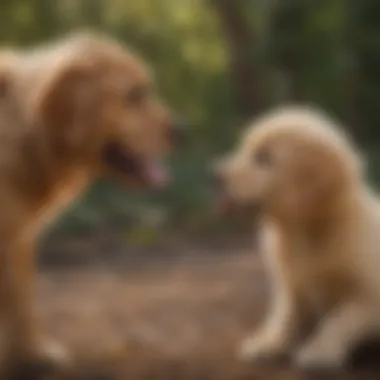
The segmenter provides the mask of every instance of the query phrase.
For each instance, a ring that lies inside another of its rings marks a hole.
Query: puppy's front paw
[[[71,363],[72,359],[70,352],[67,348],[58,342],[53,340],[45,340],[41,345],[39,351],[39,356],[50,362],[54,365],[60,367],[66,367]]]
[[[344,366],[344,360],[338,352],[333,350],[326,347],[319,347],[316,345],[311,344],[303,347],[297,351],[294,357],[294,362],[297,367],[304,370],[316,372],[334,372],[342,370]]]
[[[14,352],[7,357],[4,364],[5,378],[11,380],[38,380],[47,378],[64,372],[68,369],[71,362],[71,358],[69,352],[62,346],[58,343],[51,341],[45,341],[33,349],[26,350],[21,352]]]
[[[238,359],[245,361],[277,362],[278,363],[284,361],[287,357],[287,353],[282,341],[274,339],[275,338],[271,336],[259,335],[247,338],[243,341],[238,351]]]

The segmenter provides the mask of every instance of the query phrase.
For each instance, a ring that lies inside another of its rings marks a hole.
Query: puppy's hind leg
[[[345,302],[338,306],[329,313],[326,318],[321,320],[317,330],[313,333],[308,341],[296,352],[294,360],[297,366],[307,369],[319,369],[328,370],[341,369],[344,365],[351,347],[380,323],[376,320],[379,315],[373,307],[371,303],[358,300],[351,300]]]

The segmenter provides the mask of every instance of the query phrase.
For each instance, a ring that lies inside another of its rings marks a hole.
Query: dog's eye
[[[148,96],[148,89],[145,87],[141,86],[137,86],[128,90],[126,94],[126,98],[125,99],[128,105],[138,106],[142,104],[147,100]]]
[[[271,164],[272,160],[272,158],[269,150],[265,148],[266,149],[261,149],[254,153],[253,158],[254,163],[261,166],[268,166]]]

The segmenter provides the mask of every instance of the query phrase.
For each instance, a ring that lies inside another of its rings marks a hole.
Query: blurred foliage
[[[129,239],[154,239],[152,230],[177,226],[185,229],[204,228],[215,223],[208,211],[212,193],[208,185],[207,167],[214,157],[232,146],[244,120],[275,104],[292,101],[315,103],[343,120],[363,145],[378,158],[376,147],[380,136],[380,22],[380,2],[376,0],[149,0],[130,1],[119,0],[1,0],[0,5],[0,39],[3,44],[31,45],[76,29],[89,27],[109,33],[139,52],[155,70],[160,91],[169,104],[192,124],[191,144],[182,151],[176,153],[169,159],[174,171],[174,182],[170,188],[160,193],[133,194],[101,180],[68,212],[60,225],[60,231],[87,231],[101,225],[134,226],[126,235]]]

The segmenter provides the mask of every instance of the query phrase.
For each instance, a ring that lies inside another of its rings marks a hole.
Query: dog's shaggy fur
[[[3,51],[0,55],[0,200],[1,204],[0,227],[1,250],[0,257],[0,307],[5,336],[6,362],[14,368],[21,368],[21,364],[33,363],[49,354],[36,331],[31,304],[33,290],[34,260],[33,245],[40,231],[60,210],[74,199],[97,177],[109,175],[129,185],[162,186],[165,181],[165,172],[159,158],[171,148],[175,133],[171,116],[155,95],[152,75],[141,59],[115,42],[104,37],[85,33],[81,33],[30,51]]]
[[[287,107],[267,114],[249,127],[236,151],[217,164],[216,170],[229,199],[241,205],[255,205],[261,216],[261,248],[271,276],[273,302],[264,324],[255,334],[244,341],[239,351],[241,357],[248,359],[275,359],[289,355],[298,366],[338,368],[344,365],[349,351],[359,340],[380,327],[380,210],[378,200],[363,180],[363,161],[350,140],[334,122],[324,115],[308,107]]]

